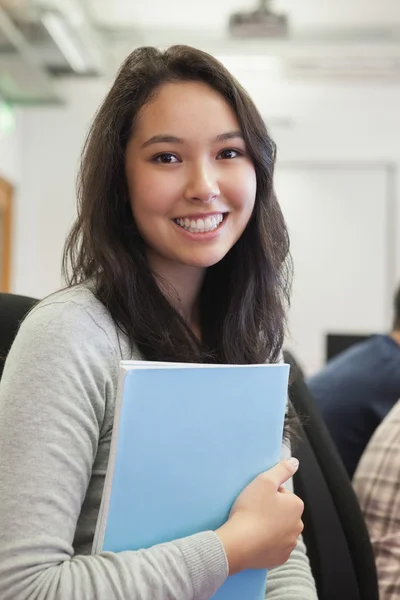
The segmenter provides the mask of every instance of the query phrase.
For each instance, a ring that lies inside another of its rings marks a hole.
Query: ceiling
[[[260,0],[204,0],[198,3],[185,0],[105,0],[0,0],[0,95],[15,103],[52,102],[60,101],[52,85],[55,76],[111,76],[128,53],[141,44],[165,46],[176,43],[186,43],[206,50],[218,56],[253,57],[247,64],[251,69],[257,61],[259,66],[268,56],[284,62],[286,76],[315,77],[385,77],[400,82],[400,17],[399,0],[330,0],[271,0],[270,7],[273,11],[285,15],[288,20],[288,34],[283,36],[243,39],[232,36],[228,26],[231,13],[255,11]],[[73,38],[80,57],[81,64],[62,49],[63,45],[42,17],[47,14],[61,22],[53,24]]]
[[[202,29],[204,34],[211,30],[225,30],[230,13],[238,11],[250,11],[256,7],[257,0],[204,0],[200,2],[188,2],[188,0],[154,0],[145,2],[141,0],[85,0],[97,24],[108,27],[162,28],[171,27],[175,29],[183,28]],[[278,12],[288,13],[294,29],[320,26],[329,27],[356,27],[386,25],[396,23],[400,24],[399,0],[338,0],[275,0],[270,7]]]
[[[99,35],[90,18],[83,3],[78,0],[0,0],[0,98],[12,104],[28,105],[42,103],[60,103],[64,100],[55,89],[54,78],[61,75],[98,76],[105,71],[106,60],[100,49]]]
[[[199,47],[220,57],[241,56],[260,56],[278,58],[285,63],[286,76],[307,78],[312,77],[346,77],[400,79],[400,17],[399,0],[339,0],[271,0],[270,7],[273,11],[288,16],[289,30],[287,37],[241,39],[233,38],[228,29],[229,17],[236,12],[250,12],[257,8],[258,0],[206,0],[190,3],[186,0],[154,0],[150,1],[106,0],[84,0],[88,12],[106,40],[113,72],[136,45],[155,45],[166,46],[177,43],[183,43]]]

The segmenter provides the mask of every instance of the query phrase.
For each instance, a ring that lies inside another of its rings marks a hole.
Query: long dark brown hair
[[[97,113],[84,146],[78,180],[78,215],[65,245],[63,260],[63,270],[68,286],[90,281],[97,297],[104,303],[118,326],[147,360],[230,363],[237,364],[275,362],[278,358],[283,342],[291,276],[288,233],[273,187],[273,178],[276,148],[256,107],[245,91],[221,63],[206,53],[187,46],[174,46],[165,51],[150,47],[139,48],[132,52],[120,68],[114,83]],[[131,211],[125,174],[125,155],[127,143],[135,128],[135,121],[139,111],[157,92],[165,82],[202,81],[221,94],[235,112],[256,172],[257,186],[255,206],[252,216],[241,238],[221,261],[207,270],[199,300],[200,319],[202,338],[200,342],[160,289],[147,263],[145,243],[138,230]]]

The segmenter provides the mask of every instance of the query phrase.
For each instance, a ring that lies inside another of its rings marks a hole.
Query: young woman
[[[92,126],[84,151],[80,173],[78,218],[67,241],[64,259],[69,287],[42,301],[25,319],[7,360],[0,391],[0,597],[4,600],[204,600],[212,596],[230,573],[263,566],[269,569],[267,598],[315,600],[315,588],[300,536],[303,503],[283,485],[296,471],[296,461],[289,458],[253,481],[237,499],[228,521],[219,530],[205,532],[141,551],[90,555],[109,451],[120,359],[141,358],[152,360],[233,363],[259,363],[279,360],[284,332],[285,308],[289,284],[287,231],[273,191],[274,146],[255,107],[242,88],[217,60],[195,49],[178,46],[162,52],[150,47],[135,50],[123,65]]]

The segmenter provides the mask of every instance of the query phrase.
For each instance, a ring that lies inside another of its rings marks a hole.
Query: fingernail
[[[293,457],[292,457],[288,459],[288,463],[291,465],[294,470],[294,471],[298,471],[297,470],[299,466],[299,462],[297,458]]]

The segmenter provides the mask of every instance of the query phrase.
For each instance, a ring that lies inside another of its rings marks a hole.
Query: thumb
[[[299,466],[299,462],[296,458],[292,457],[288,459],[281,461],[272,468],[267,472],[268,476],[274,483],[277,489],[281,486],[295,474]]]

